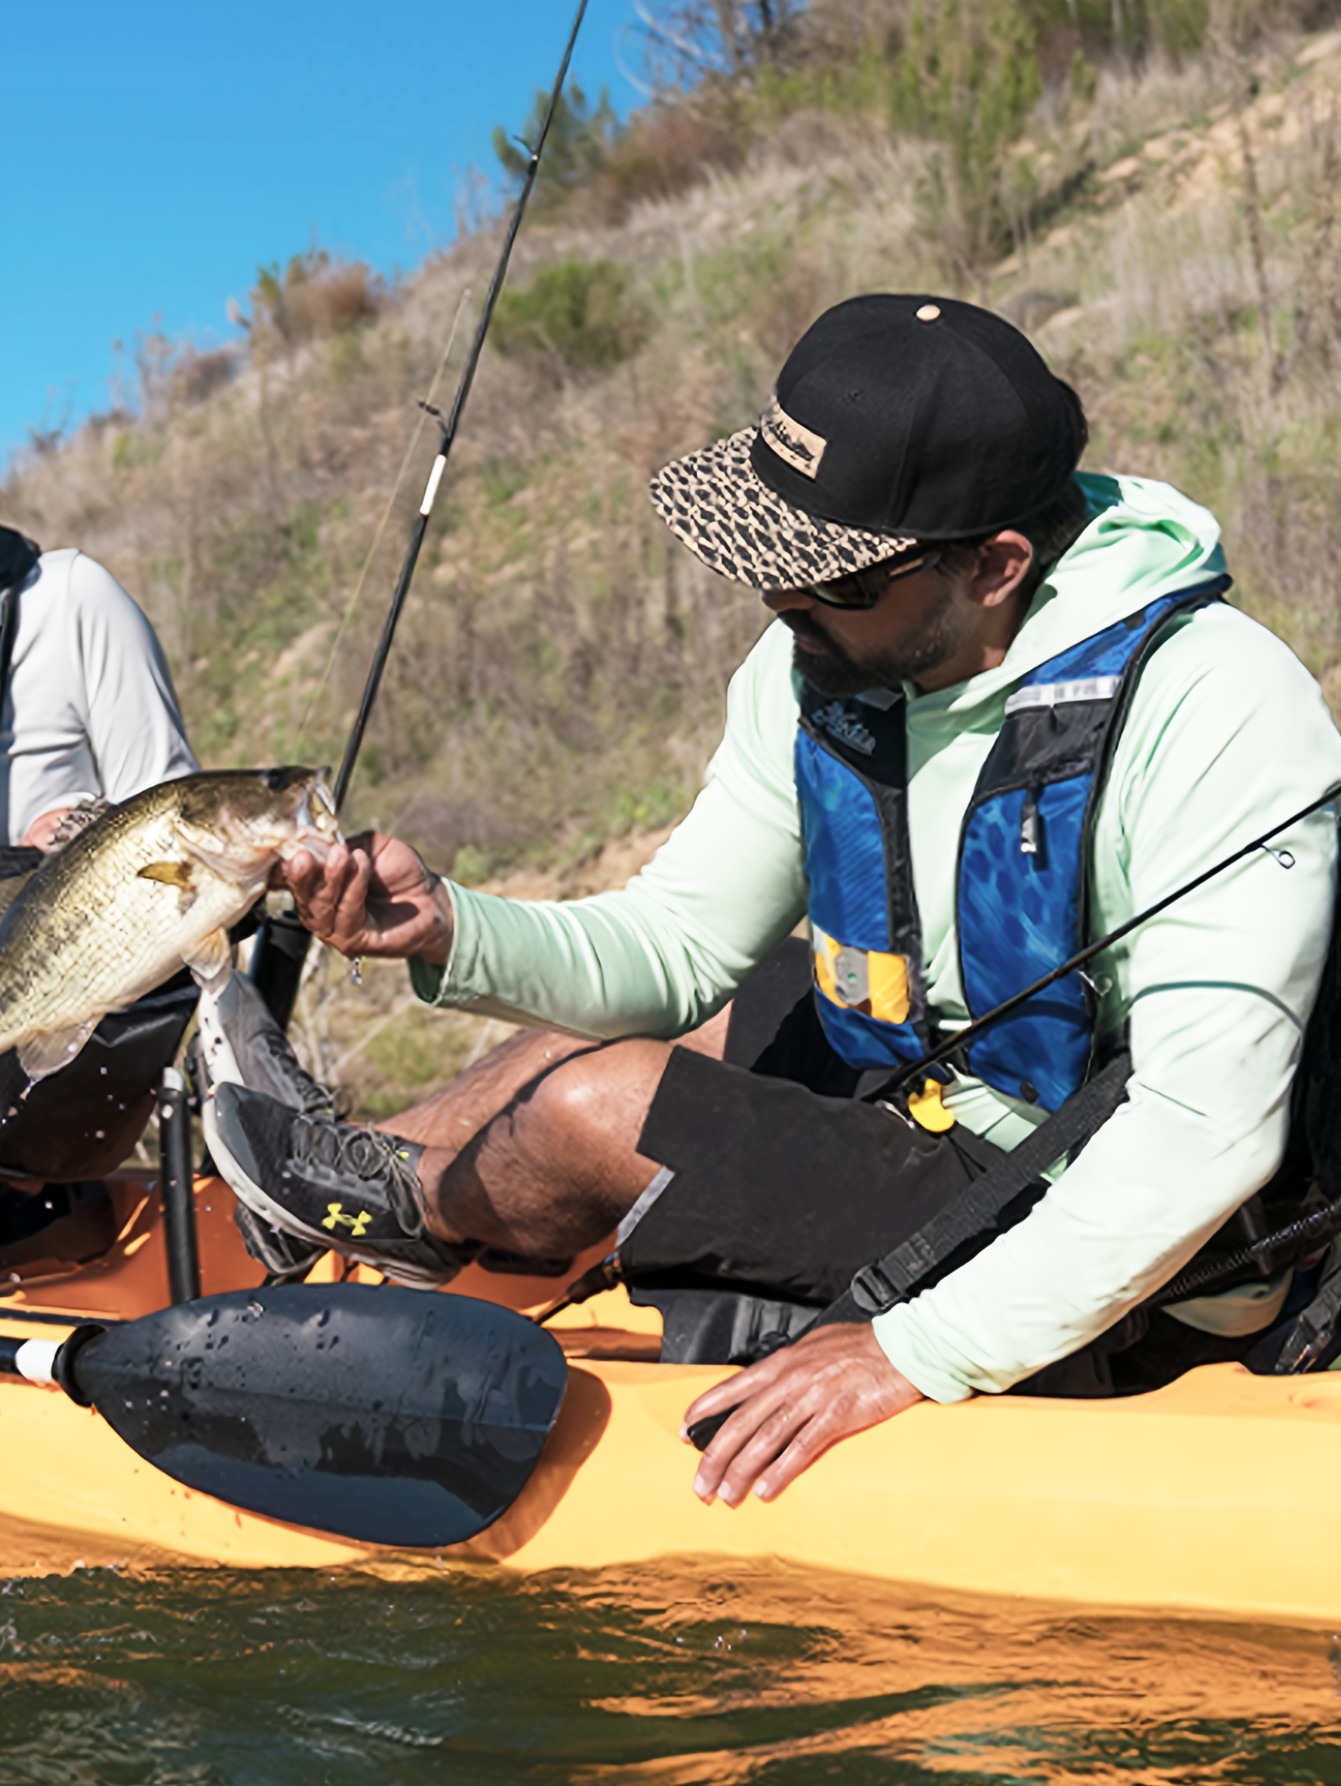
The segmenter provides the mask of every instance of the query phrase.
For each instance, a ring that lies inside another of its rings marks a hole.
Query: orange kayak
[[[1282,1379],[1254,1378],[1237,1366],[1207,1367],[1152,1395],[1105,1403],[1002,1397],[946,1407],[925,1404],[834,1449],[773,1505],[703,1507],[690,1491],[695,1455],[677,1436],[684,1408],[726,1369],[657,1363],[660,1317],[609,1291],[553,1325],[569,1361],[568,1390],[539,1464],[513,1508],[472,1542],[429,1554],[375,1548],[247,1513],[178,1483],[143,1461],[95,1414],[50,1388],[0,1383],[0,1548],[6,1576],[65,1572],[79,1566],[365,1567],[430,1574],[446,1566],[486,1564],[527,1571],[651,1563],[674,1556],[767,1559],[926,1587],[1084,1604],[1329,1623],[1341,1615],[1341,1544],[1334,1500],[1341,1475],[1341,1373]],[[154,1175],[140,1171],[110,1181],[117,1238],[93,1263],[14,1284],[0,1303],[0,1335],[60,1337],[59,1320],[134,1319],[168,1303],[164,1238]],[[217,1178],[195,1181],[204,1293],[258,1286],[262,1277],[233,1228],[231,1192]],[[527,1311],[551,1302],[555,1280],[496,1275],[471,1267],[450,1290]],[[345,1276],[344,1262],[329,1254],[311,1275],[329,1283]]]

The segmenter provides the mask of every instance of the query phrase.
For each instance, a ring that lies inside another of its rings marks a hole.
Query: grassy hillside
[[[908,58],[945,73],[904,17],[898,57],[873,54],[869,37],[824,61],[779,62],[714,90],[731,104],[666,103],[594,157],[528,221],[386,681],[353,797],[353,819],[396,828],[464,879],[543,864],[569,879],[605,838],[665,824],[687,803],[719,729],[724,681],[761,626],[761,606],[674,547],[644,497],[647,476],[668,458],[755,417],[792,342],[820,308],[861,289],[958,289],[1011,315],[1082,394],[1094,425],[1088,464],[1168,478],[1215,509],[1224,524],[1239,600],[1287,638],[1340,701],[1341,417],[1341,33],[1261,36],[1246,50],[1205,43],[1178,62],[1156,49],[1096,66],[1082,50],[1004,95],[990,58],[937,118],[907,113]],[[68,442],[41,442],[0,488],[0,515],[50,545],[76,543],[104,559],[161,627],[199,753],[210,764],[338,757],[435,442],[415,400],[451,390],[498,244],[488,224],[388,293],[358,269],[307,256],[257,282],[246,353],[205,356],[160,340],[143,344],[144,413],[99,417]],[[445,1031],[418,1057],[365,1069],[377,1046],[309,1012],[313,1048],[364,1062],[352,1074],[375,1104],[432,1075]],[[1005,115],[1012,117],[974,146],[960,125]]]

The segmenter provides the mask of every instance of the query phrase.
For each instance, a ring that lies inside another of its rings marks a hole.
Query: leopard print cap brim
[[[711,570],[757,589],[795,588],[848,575],[871,565],[910,555],[922,548],[915,538],[867,531],[820,519],[782,500],[759,479],[750,462],[750,450],[758,429],[751,427],[664,466],[650,481],[651,501],[673,533]]]

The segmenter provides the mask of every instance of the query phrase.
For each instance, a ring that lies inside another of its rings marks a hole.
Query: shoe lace
[[[412,1155],[398,1138],[367,1128],[341,1124],[318,1112],[303,1112],[294,1121],[291,1146],[295,1163],[311,1163],[335,1174],[377,1184],[383,1191],[393,1215],[408,1236],[418,1238],[423,1232],[422,1194]]]

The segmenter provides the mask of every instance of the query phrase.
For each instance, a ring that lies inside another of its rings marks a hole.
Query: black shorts
[[[864,1075],[843,1061],[828,1044],[810,992],[809,950],[799,939],[788,939],[740,991],[732,1010],[724,1060],[674,1049],[641,1130],[637,1150],[672,1174],[620,1245],[621,1263],[636,1300],[657,1304],[666,1322],[662,1357],[679,1361],[747,1362],[801,1332],[849,1287],[855,1271],[888,1253],[1000,1158],[1001,1149],[959,1126],[938,1136],[862,1096],[888,1075]],[[1091,1396],[1132,1393],[1173,1379],[1194,1364],[1242,1358],[1260,1336],[1226,1339],[1194,1330],[1162,1313],[1136,1310],[1090,1346],[1018,1386],[1030,1393]],[[996,1227],[944,1263],[942,1276],[1025,1216],[1044,1189],[1040,1183],[1008,1205]]]

